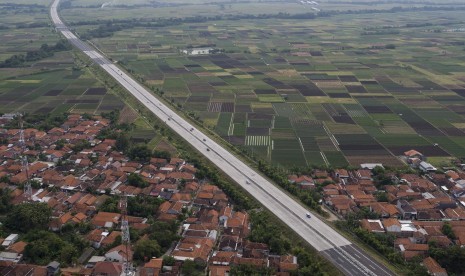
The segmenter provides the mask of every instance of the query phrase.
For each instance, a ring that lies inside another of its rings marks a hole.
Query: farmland
[[[97,78],[91,70],[87,61],[79,58],[75,51],[67,50],[54,52],[53,55],[42,58],[36,58],[32,61],[23,63],[16,66],[5,66],[0,69],[0,113],[14,113],[19,112],[31,114],[43,114],[60,115],[67,112],[85,114],[98,114],[115,110],[120,110],[122,123],[135,123],[130,135],[133,141],[138,142],[151,140],[154,147],[162,140],[160,136],[156,136],[153,126],[149,124],[124,102],[105,84],[103,79]],[[23,1],[19,4],[8,4],[12,1],[0,1],[0,37],[2,42],[0,46],[0,64],[12,57],[38,51],[45,44],[52,46],[60,41],[60,37],[51,26],[48,16],[49,0]]]
[[[113,95],[93,76],[87,71],[75,65],[75,58],[72,51],[63,51],[55,53],[51,56],[14,68],[0,68],[0,113],[20,112],[35,113],[59,113],[68,112],[87,113],[108,112],[116,109],[120,109],[124,106],[123,102]],[[0,36],[2,40],[1,49],[1,61],[15,55],[21,55],[31,51],[35,51],[40,48],[42,44],[53,45],[61,39],[49,25],[47,9],[48,1],[41,1],[41,5],[33,5],[25,4],[16,6],[12,8],[7,5],[1,7],[0,25],[6,27],[0,30]]]
[[[403,166],[397,156],[413,148],[437,161],[452,157],[465,157],[465,80],[463,26],[463,11],[423,11],[385,12],[353,14],[343,13],[313,19],[255,18],[228,20],[222,17],[186,23],[179,22],[155,27],[124,27],[109,36],[91,39],[100,49],[142,79],[148,87],[162,89],[166,99],[197,117],[205,126],[215,130],[224,140],[260,158],[282,166],[330,165],[335,166],[358,165],[365,162],[379,162],[389,166]],[[73,1],[73,6],[62,11],[65,20],[75,27],[78,33],[83,35],[100,26],[96,23],[85,24],[85,20],[97,17],[103,19],[127,19],[136,18],[150,22],[163,17],[169,17],[176,7],[134,7],[130,9],[119,7],[100,8],[96,1]],[[222,14],[275,14],[280,4],[281,11],[291,14],[309,11],[296,4],[270,3],[254,3],[248,11],[239,4],[212,5],[195,2],[195,8],[178,7],[177,17],[201,15],[209,16],[218,11]],[[185,55],[182,50],[198,47],[209,47],[219,50],[218,54],[202,55]],[[329,11],[337,9],[335,4],[326,3]],[[394,6],[376,6],[372,9],[389,9]]]

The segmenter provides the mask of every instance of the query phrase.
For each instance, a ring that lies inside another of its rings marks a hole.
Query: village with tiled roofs
[[[440,248],[446,248],[453,245],[465,247],[465,172],[459,168],[444,168],[442,172],[427,162],[425,156],[415,150],[411,150],[404,153],[405,160],[415,171],[407,173],[387,173],[383,176],[388,179],[389,185],[381,185],[375,180],[376,176],[374,169],[377,165],[382,168],[382,164],[366,164],[365,168],[353,170],[337,169],[331,173],[324,170],[314,170],[312,175],[289,175],[288,180],[303,189],[320,189],[322,194],[322,204],[337,217],[341,219],[364,209],[378,217],[374,219],[360,219],[360,227],[368,232],[395,236],[394,247],[406,261],[416,258],[421,258],[423,264],[431,275],[447,275],[446,270],[439,265],[436,260],[428,256],[429,247],[431,243]],[[444,226],[451,229],[451,233],[445,233]]]
[[[158,233],[151,232],[153,221],[179,226],[174,234],[177,238],[161,256],[144,256],[136,270],[139,275],[179,275],[183,262],[191,261],[204,266],[207,275],[228,275],[229,270],[236,265],[271,268],[278,275],[287,275],[298,268],[297,257],[290,255],[275,255],[267,244],[252,242],[247,239],[251,226],[248,212],[236,210],[226,194],[219,188],[195,177],[197,168],[187,160],[174,157],[169,159],[153,157],[148,162],[134,161],[115,149],[115,139],[97,139],[98,133],[109,127],[110,121],[99,116],[88,119],[71,114],[61,126],[44,131],[32,128],[23,129],[26,151],[20,144],[20,128],[0,129],[0,138],[7,142],[0,146],[0,190],[9,192],[12,206],[33,202],[45,204],[51,209],[51,218],[47,227],[48,231],[60,234],[76,227],[86,226],[84,233],[78,232],[87,244],[70,266],[56,260],[44,265],[28,264],[23,257],[29,248],[21,233],[5,232],[0,241],[3,247],[0,257],[0,275],[7,275],[102,275],[121,275],[124,261],[135,259],[134,245]],[[121,233],[122,213],[103,211],[112,199],[118,201],[121,195],[141,201],[145,198],[159,199],[160,204],[147,217],[127,216],[131,233],[138,232],[137,237],[131,237],[131,247],[121,245]],[[146,185],[139,187],[133,186],[128,180],[133,173],[139,175]],[[23,187],[26,181],[33,181],[31,197],[27,197]],[[29,161],[26,169],[19,158],[25,154]],[[71,145],[82,144],[86,140],[85,146],[78,150]],[[166,257],[171,258],[169,263],[165,262]]]

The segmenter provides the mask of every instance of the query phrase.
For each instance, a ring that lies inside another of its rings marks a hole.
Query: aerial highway
[[[321,220],[315,216],[307,217],[308,210],[270,182],[252,169],[246,164],[173,111],[150,92],[98,51],[72,33],[59,17],[57,9],[60,0],[54,0],[51,6],[50,15],[57,30],[76,47],[82,51],[118,82],[122,86],[152,112],[212,162],[238,183],[244,189],[281,220],[329,260],[346,275],[368,275],[387,276],[393,274],[388,268],[376,261],[363,251]]]

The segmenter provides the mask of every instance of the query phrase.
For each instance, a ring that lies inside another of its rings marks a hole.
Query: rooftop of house
[[[361,220],[361,227],[371,232],[377,232],[384,233],[385,231],[384,227],[381,221],[382,220],[374,220],[369,219],[365,219]]]
[[[433,258],[429,257],[426,257],[422,262],[423,264],[431,275],[447,275],[447,274],[446,270],[439,265]]]

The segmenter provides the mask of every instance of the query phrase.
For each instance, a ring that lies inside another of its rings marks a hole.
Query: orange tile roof
[[[63,214],[59,219],[60,224],[62,225],[66,223],[72,219],[73,217],[70,212],[66,212],[68,213]]]
[[[205,261],[207,260],[210,253],[213,247],[213,241],[209,239],[199,238],[188,237],[181,240],[181,241],[172,253],[172,257],[185,258],[192,259],[193,260],[197,258],[203,259]]]
[[[441,274],[443,275],[447,275],[447,274],[446,270],[439,265],[433,258],[429,257],[428,257],[423,260],[423,265],[427,268],[428,272],[432,274],[433,275],[437,275]]]
[[[404,246],[406,250],[411,251],[424,251],[424,252],[428,251],[429,247],[428,244],[409,244]]]
[[[422,155],[421,153],[417,151],[412,149],[413,150],[411,150],[404,152],[404,155],[407,156],[411,157],[417,155]]]
[[[112,222],[115,224],[117,224],[118,223],[121,216],[121,214],[116,213],[104,212],[100,212],[96,214],[92,220],[92,223],[97,226],[104,227],[106,222]]]
[[[118,231],[112,231],[111,233],[102,240],[102,245],[110,245],[114,243],[117,237],[121,236],[122,234],[122,232]]]
[[[385,228],[390,227],[395,225],[400,227],[401,225],[398,219],[394,218],[390,218],[386,219],[383,219],[382,222]]]
[[[19,253],[17,254],[22,254],[24,252],[25,248],[26,247],[28,243],[27,243],[23,241],[18,241],[9,247],[8,250],[10,252]]]
[[[212,276],[222,276],[229,275],[230,267],[228,266],[209,266],[210,273],[207,275]]]
[[[152,258],[149,262],[145,263],[144,268],[149,268],[160,269],[162,268],[162,264],[163,260],[162,258]]]

